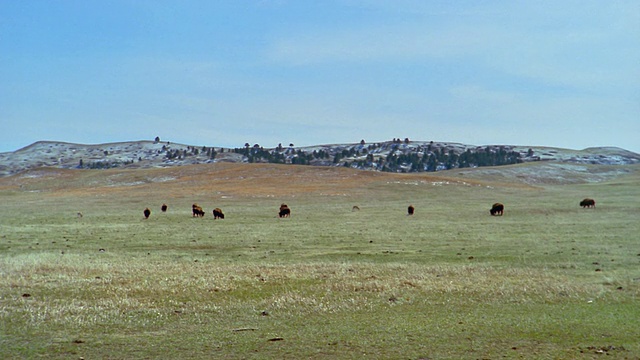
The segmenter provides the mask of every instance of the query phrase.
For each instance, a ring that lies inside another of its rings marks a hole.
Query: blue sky
[[[204,1],[122,0],[0,1],[0,152],[16,150],[41,139],[90,144],[155,138],[194,145],[241,147],[247,142],[268,147],[292,143],[296,146],[390,140],[395,137],[482,145],[497,144],[551,146],[578,149],[594,146],[617,146],[640,153],[640,3],[636,1],[531,1],[331,0],[321,1],[253,0]]]

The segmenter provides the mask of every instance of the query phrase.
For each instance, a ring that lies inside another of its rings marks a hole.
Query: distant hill
[[[275,163],[322,166],[342,166],[366,170],[393,172],[430,172],[450,169],[505,165],[536,161],[548,161],[579,164],[620,165],[640,163],[640,154],[613,147],[590,148],[579,150],[531,146],[491,145],[476,146],[448,142],[394,140],[385,142],[321,145],[304,147],[284,146],[265,148],[257,144],[238,148],[225,148],[210,146],[198,146],[156,141],[137,141],[88,145],[48,141],[40,141],[13,152],[0,153],[0,176],[5,176],[40,167],[49,167],[73,169],[94,169],[119,167],[132,168],[164,167],[222,162],[251,163]]]

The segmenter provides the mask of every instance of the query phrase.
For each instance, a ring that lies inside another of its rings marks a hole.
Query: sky
[[[600,146],[614,146],[640,153],[640,1],[592,0],[473,1],[425,0],[200,0],[26,0],[22,1],[0,0],[0,152],[13,151],[40,140],[90,144],[155,139],[199,146],[242,147],[246,143],[275,148],[279,143],[305,146],[325,144],[387,141],[396,138],[484,145],[548,146],[575,149]]]

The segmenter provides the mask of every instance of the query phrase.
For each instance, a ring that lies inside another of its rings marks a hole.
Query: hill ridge
[[[343,166],[365,170],[396,172],[431,172],[449,169],[505,165],[536,161],[550,161],[579,164],[623,165],[640,163],[640,154],[616,147],[592,147],[580,150],[535,146],[499,145],[471,145],[453,142],[417,141],[394,139],[390,141],[318,145],[297,147],[291,145],[265,148],[257,144],[236,148],[227,148],[211,146],[196,146],[155,139],[93,144],[83,144],[45,140],[39,141],[12,152],[0,153],[0,176],[6,176],[41,167],[50,167],[71,169],[124,167],[129,168],[140,168],[163,167],[222,162],[247,163],[273,163],[324,166]]]

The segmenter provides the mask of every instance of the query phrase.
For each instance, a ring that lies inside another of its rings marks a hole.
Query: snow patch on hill
[[[533,146],[487,145],[480,146],[446,142],[422,141],[399,141],[395,140],[387,142],[321,145],[302,147],[282,147],[266,149],[257,146],[235,149],[180,144],[156,141],[137,141],[88,145],[49,141],[40,141],[13,152],[0,153],[0,176],[6,176],[42,167],[64,168],[69,169],[114,167],[137,168],[163,167],[221,162],[246,162],[250,161],[263,162],[267,160],[253,154],[274,154],[284,163],[298,163],[297,160],[304,155],[312,158],[307,164],[319,166],[348,166],[363,169],[377,170],[392,157],[400,157],[425,158],[436,153],[461,155],[466,152],[477,153],[493,153],[499,150],[518,155],[518,162],[530,162],[537,161],[562,163],[565,171],[584,171],[579,164],[620,165],[640,163],[640,155],[623,149],[612,147],[589,148],[582,150],[576,150]],[[407,172],[412,171],[413,163],[399,163],[396,171]],[[452,166],[438,163],[436,170],[442,170]],[[327,156],[323,158],[310,156],[321,152]],[[159,183],[173,179],[157,179]],[[30,172],[28,176],[37,176],[37,173]],[[549,176],[553,176],[553,171],[549,169]],[[466,165],[474,168],[474,163]],[[575,164],[574,168],[565,166]]]

